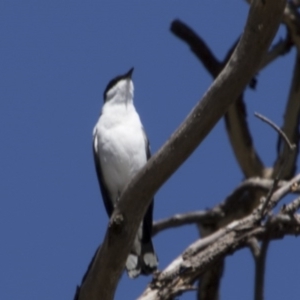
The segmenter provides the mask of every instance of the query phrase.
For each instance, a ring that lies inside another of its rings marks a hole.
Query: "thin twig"
[[[294,150],[296,146],[296,145],[291,143],[285,133],[274,123],[266,117],[256,112],[253,114],[258,118],[270,125],[273,129],[277,131],[277,132],[284,140],[287,144],[289,146],[290,150]]]
[[[256,112],[255,111],[254,115],[269,125],[281,136],[288,146],[291,153],[296,147],[296,145],[291,143],[285,133],[273,122],[266,117]],[[282,165],[275,177],[273,185],[265,199],[264,204],[262,210],[262,217],[264,216],[266,211],[265,211],[274,192],[278,187],[278,183],[281,177],[281,175],[287,163],[287,159]]]

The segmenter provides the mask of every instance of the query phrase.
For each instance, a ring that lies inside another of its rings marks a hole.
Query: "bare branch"
[[[257,239],[253,237],[254,238],[250,238],[247,242],[248,245],[250,249],[255,261],[257,260],[260,254],[260,247],[259,243]]]
[[[228,135],[231,144],[236,158],[246,178],[263,175],[264,167],[262,162],[260,158],[255,150],[250,132],[246,118],[246,108],[243,99],[242,94],[233,105],[231,105],[228,111],[225,116],[225,122]]]
[[[257,300],[263,300],[264,298],[264,287],[266,263],[268,249],[269,243],[269,239],[263,239],[261,249],[259,255],[255,261],[255,295],[254,299]]]
[[[300,197],[298,197],[289,204],[288,205],[284,205],[284,206],[281,211],[283,211],[281,212],[285,214],[289,214],[291,215],[295,213],[300,207]]]
[[[177,292],[180,286],[190,285],[197,278],[202,274],[215,266],[221,259],[227,255],[232,255],[232,253],[244,247],[248,246],[249,239],[254,238],[261,240],[268,238],[270,240],[280,239],[287,235],[299,235],[300,231],[300,214],[293,217],[281,214],[271,217],[269,222],[262,226],[256,223],[256,218],[251,219],[248,216],[246,221],[248,225],[245,228],[245,221],[241,219],[241,223],[244,229],[240,230],[237,226],[234,231],[229,232],[193,256],[184,258],[180,256],[159,275],[153,281],[138,299],[143,300],[173,299],[178,294]]]
[[[265,210],[269,204],[269,202],[274,192],[277,188],[278,187],[278,183],[285,169],[287,161],[283,161],[285,162],[281,165],[281,167],[277,172],[272,174],[275,179],[272,187],[268,193],[268,194],[264,202],[263,209],[261,210],[262,214],[262,217],[265,213]],[[255,116],[265,122],[273,128],[285,142],[288,145],[290,153],[291,151],[292,153],[296,146],[293,144],[291,144],[289,140],[283,131],[274,123],[270,120],[264,116],[260,115],[262,114],[255,113]]]
[[[174,20],[171,25],[171,32],[176,36],[186,42],[190,47],[192,51],[196,56],[203,64],[205,67],[211,74],[213,78],[216,78],[224,66],[223,64],[219,62],[212,52],[200,36],[195,33],[188,25],[179,20]]]
[[[274,186],[274,180],[270,179],[263,179],[258,177],[256,178],[251,178],[247,179],[243,182],[221,203],[209,210],[205,211],[196,211],[177,214],[168,218],[156,221],[153,225],[153,236],[164,230],[197,223],[200,224],[219,224],[226,217],[232,220],[241,218],[250,213],[254,206],[253,204],[254,200],[253,198],[243,196],[254,191],[261,191],[265,193],[269,191]],[[292,193],[300,193],[300,186],[296,186],[292,188]],[[287,184],[287,181],[279,181],[277,187],[281,187]]]
[[[299,52],[300,50],[300,30],[299,32],[300,24],[300,15],[297,9],[299,8],[299,0],[294,0],[290,1],[287,1],[284,11],[283,17],[282,19],[282,23],[285,24],[294,43],[298,49]],[[244,0],[250,5],[251,1],[252,0]]]
[[[263,286],[263,277],[265,260],[268,246],[268,241],[280,238],[288,234],[300,234],[300,215],[293,215],[282,213],[282,212],[275,216],[271,216],[264,224],[260,224],[259,220],[264,203],[262,202],[251,214],[242,219],[235,221],[220,229],[211,235],[196,241],[191,245],[162,272],[157,275],[139,299],[148,299],[169,299],[177,295],[177,291],[180,286],[190,285],[201,275],[217,265],[224,257],[241,248],[249,246],[249,240],[258,239],[264,241],[261,251],[255,255],[257,258],[256,299],[261,299]],[[271,203],[274,205],[268,205],[269,213],[274,206],[288,191],[292,191],[294,186],[300,182],[300,173],[273,194]]]
[[[271,127],[277,131],[277,132],[284,140],[289,147],[290,150],[294,150],[296,146],[293,143],[292,145],[285,133],[274,123],[270,120],[264,116],[260,114],[255,112],[254,115],[271,126]]]
[[[247,178],[255,176],[264,176],[267,174],[263,164],[253,145],[252,137],[250,133],[246,118],[246,109],[242,94],[233,105],[229,109],[225,116],[225,122],[228,135],[236,158],[242,170],[245,177]],[[272,48],[265,56],[261,64],[260,69],[262,69],[281,55],[287,53],[290,49],[292,45],[289,36],[285,40],[281,41],[272,47]]]
[[[259,156],[254,147],[252,138],[247,121],[246,107],[244,102],[243,92],[238,98],[229,108],[227,112],[224,117],[227,133],[236,158],[241,168],[243,173],[246,178],[257,176],[262,176],[264,172],[264,166]],[[235,42],[229,50],[224,60],[223,65],[225,65],[230,57],[231,53],[237,47]],[[252,78],[250,84],[251,87],[256,79]]]
[[[284,196],[292,191],[296,185],[297,187],[299,186],[300,178],[300,174],[299,174],[293,178],[289,183],[283,186],[274,192],[268,203],[267,208],[268,212],[269,211],[274,208],[277,204]]]
[[[201,222],[214,222],[212,221],[217,219],[215,218],[220,218],[222,215],[222,213],[216,209],[211,209],[213,210],[205,211],[197,211],[189,212],[182,214],[177,214],[169,218],[157,221],[153,224],[153,228],[152,233],[153,236],[162,231],[167,229],[179,227],[185,225],[193,224]]]
[[[198,287],[197,298],[195,299],[201,300],[205,299],[207,300],[212,299],[216,300],[220,298],[220,288],[222,276],[225,268],[225,261],[221,259],[214,263],[214,267],[209,269],[207,272],[203,273],[199,280]]]
[[[238,161],[246,177],[261,176],[263,171],[263,166],[260,159],[255,151],[253,147],[252,138],[249,132],[248,125],[246,121],[246,110],[243,101],[243,96],[241,95],[234,104],[231,105],[228,111],[225,115],[225,122],[230,141]],[[177,20],[178,21],[173,22],[171,29],[174,34],[186,42],[191,48],[193,52],[203,64],[207,70],[215,79],[219,73],[228,61],[236,46],[237,42],[233,44],[233,45],[226,56],[224,62],[220,63],[215,57],[212,52],[205,43],[200,36],[195,33],[192,29],[182,22]]]
[[[125,263],[139,225],[151,201],[152,196],[189,156],[203,140],[229,107],[241,93],[253,75],[257,70],[278,28],[285,2],[284,0],[268,1],[264,4],[260,1],[253,1],[245,29],[240,41],[229,62],[208,90],[201,101],[195,107],[187,118],[166,143],[148,162],[145,166],[129,184],[123,193],[113,214],[104,240],[101,248],[98,252],[88,274],[79,291],[79,300],[94,300],[98,299],[107,300],[113,299],[116,287],[123,270]]]
[[[299,53],[300,51],[300,29],[299,31],[300,25],[300,15],[298,11],[296,6],[291,2],[289,0],[286,5],[283,16],[283,22],[287,27],[290,34],[291,38],[295,44],[298,50]]]
[[[297,158],[299,154],[299,140],[300,132],[299,134],[300,114],[300,54],[299,50],[296,55],[296,59],[294,69],[292,82],[290,90],[289,98],[287,103],[285,112],[284,117],[284,123],[282,129],[286,134],[290,141],[296,145],[296,150],[292,152],[288,149],[290,148],[285,145],[281,145],[281,139],[279,139],[278,156],[276,161],[274,165],[274,169],[277,174],[283,164],[285,164],[285,168],[282,174],[282,178],[287,179],[291,178],[293,176],[296,169],[296,164]]]
[[[241,96],[230,108],[225,116],[225,120],[230,140],[234,150],[237,159],[246,177],[262,176],[264,172],[262,163],[253,146],[252,140],[246,120],[246,110]],[[172,23],[171,30],[177,37],[185,41],[191,48],[193,52],[203,64],[207,70],[214,78],[217,76],[227,61],[234,50],[237,43],[234,43],[226,56],[223,63],[219,62],[212,52],[199,35],[198,35],[189,27],[180,20],[177,20]],[[270,63],[280,55],[287,53],[290,50],[291,44],[290,38],[280,41],[267,53],[260,67],[260,70]]]
[[[281,56],[289,52],[293,44],[292,43],[289,35],[287,35],[287,36],[284,40],[280,40],[277,44],[273,45],[272,48],[265,56],[260,67],[260,69],[263,69],[271,63],[280,56]]]
[[[283,41],[281,41],[274,46],[265,57],[260,68],[264,68],[269,63],[282,54],[288,52],[293,44],[294,43],[298,49],[297,54],[292,85],[288,102],[285,113],[284,124],[282,129],[290,140],[297,146],[297,151],[290,152],[288,147],[284,144],[281,148],[281,138],[279,139],[278,156],[274,165],[273,174],[278,174],[280,170],[282,170],[281,177],[285,179],[289,179],[294,175],[296,168],[296,162],[299,151],[298,152],[299,142],[299,128],[298,130],[300,119],[300,101],[299,103],[300,95],[300,53],[300,15],[297,9],[298,5],[298,0],[294,0],[286,3],[282,21],[286,26],[288,30],[287,38]],[[252,1],[246,0],[249,4]],[[284,168],[282,167],[284,163]]]
[[[261,217],[261,212],[265,206],[265,202],[262,202],[257,209],[254,210],[252,214],[247,216],[242,219],[234,221],[215,232],[210,235],[195,242],[188,247],[183,253],[181,257],[177,259],[166,268],[158,277],[159,280],[168,280],[178,273],[181,266],[184,261],[189,257],[193,256],[209,246],[216,242],[230,233],[238,229],[243,231],[247,229],[252,229],[255,224],[257,224]],[[298,185],[300,181],[300,173],[297,176],[277,190],[272,196],[268,206],[268,211],[271,211],[276,204],[288,193],[292,191],[296,184]]]
[[[263,165],[253,146],[252,138],[248,126],[246,119],[246,111],[242,95],[240,95],[236,102],[230,106],[229,110],[225,115],[225,122],[230,141],[240,166],[246,178],[263,175]],[[181,21],[177,20],[172,23],[171,30],[176,36],[186,42],[190,47],[192,51],[201,62],[214,79],[215,79],[226,64],[237,45],[238,41],[233,44],[222,63],[220,63],[200,36],[196,34],[193,30]]]

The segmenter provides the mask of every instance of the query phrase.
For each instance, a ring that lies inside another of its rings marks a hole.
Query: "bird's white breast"
[[[144,166],[147,161],[146,152],[146,141],[140,119],[132,103],[127,103],[127,105],[113,105],[115,106],[104,105],[102,113],[99,120],[94,129],[95,140],[94,144],[100,159],[103,177],[108,188],[113,202],[117,200],[126,185],[140,169]]]

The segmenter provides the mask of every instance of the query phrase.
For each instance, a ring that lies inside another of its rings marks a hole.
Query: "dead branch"
[[[224,67],[223,63],[220,63],[209,48],[202,38],[198,35],[186,24],[179,20],[176,20],[172,22],[170,30],[176,36],[185,42],[190,46],[191,50],[196,56],[212,76],[215,79]]]
[[[264,58],[260,67],[260,70],[264,69],[266,67],[270,64],[280,56],[287,54],[290,51],[293,44],[291,40],[289,33],[286,38],[282,40],[280,40],[274,45],[272,47],[269,51]]]
[[[246,109],[243,98],[243,95],[241,95],[234,104],[232,104],[225,116],[225,122],[226,128],[230,142],[236,158],[246,178],[257,176],[263,176],[264,172],[264,166],[260,158],[255,149],[253,144],[253,140],[248,126]]]
[[[296,46],[298,50],[299,53],[300,49],[300,30],[299,32],[300,26],[300,15],[297,9],[296,5],[289,1],[286,5],[283,16],[283,23],[286,25],[289,32],[292,40]]]
[[[229,138],[236,157],[246,178],[263,175],[263,165],[253,146],[252,138],[248,126],[246,119],[246,111],[242,93],[238,98],[236,102],[231,105],[228,111],[225,115],[225,122]],[[193,30],[181,21],[177,20],[172,23],[171,30],[177,37],[181,39],[189,45],[192,51],[212,76],[214,78],[216,78],[228,61],[235,48],[236,48],[237,42],[235,42],[229,50],[223,62],[219,62],[213,53],[200,36],[196,34]]]
[[[296,146],[290,142],[288,138],[284,132],[274,123],[270,120],[264,116],[260,114],[255,112],[254,115],[271,126],[278,133],[288,146],[290,151],[294,150]]]
[[[288,205],[284,205],[284,206],[281,211],[282,211],[282,213],[291,215],[295,213],[300,207],[300,197],[298,197],[289,204]]]
[[[251,209],[254,199],[250,197],[246,197],[245,194],[250,194],[255,191],[260,191],[267,193],[272,187],[275,181],[271,179],[264,179],[256,177],[247,179],[241,183],[238,187],[219,204],[213,208],[206,211],[196,211],[177,214],[168,218],[154,222],[153,227],[153,236],[161,232],[161,231],[186,225],[198,224],[210,225],[224,223],[224,218],[227,218],[231,220],[236,220],[247,215],[247,214],[251,213]],[[300,193],[300,186],[293,186],[291,193]],[[287,181],[279,181],[277,186],[279,188],[287,184]],[[244,214],[240,213],[244,210]]]
[[[284,123],[282,129],[286,134],[290,141],[296,145],[296,149],[291,153],[286,144],[282,145],[281,139],[279,139],[278,156],[274,165],[274,169],[277,174],[283,164],[286,164],[285,168],[282,174],[282,178],[287,179],[291,178],[294,174],[296,169],[296,164],[297,158],[299,154],[299,139],[300,109],[300,52],[297,50],[292,82],[288,99],[286,106],[284,117]]]
[[[262,245],[259,254],[255,260],[255,276],[254,299],[257,300],[263,300],[264,298],[264,289],[266,262],[268,249],[269,247],[270,240],[266,238],[262,241]]]
[[[261,224],[260,219],[265,199],[251,214],[242,219],[235,221],[220,229],[211,235],[195,242],[191,245],[162,272],[156,276],[140,298],[138,300],[163,299],[169,299],[178,295],[181,287],[191,286],[196,278],[208,270],[226,256],[231,254],[241,248],[248,246],[251,239],[268,240],[268,241],[280,238],[290,234],[296,235],[300,233],[300,216],[282,212],[274,216],[269,216],[267,222]],[[279,189],[272,195],[271,205],[268,206],[268,216],[274,207],[288,192],[293,190],[293,186],[300,184],[300,174],[294,178]],[[261,258],[265,261],[265,257],[267,246],[264,250],[260,251]],[[262,291],[262,287],[258,287],[257,294],[261,295]],[[257,278],[259,286],[263,282],[263,278]],[[262,274],[262,270],[257,271]]]
[[[157,221],[153,224],[153,228],[152,232],[153,236],[164,230],[172,228],[181,227],[179,226],[187,225],[204,222],[214,222],[214,221],[222,216],[222,212],[212,209],[213,210],[205,211],[194,211],[181,214],[177,214],[169,218]]]

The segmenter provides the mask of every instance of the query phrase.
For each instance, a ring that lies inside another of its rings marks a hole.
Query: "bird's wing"
[[[100,159],[98,152],[97,141],[97,132],[95,132],[93,140],[93,153],[95,166],[99,184],[102,196],[106,210],[109,217],[112,215],[114,209],[113,204],[113,202],[111,201],[108,189],[105,183],[102,171]]]
[[[153,199],[148,208],[144,217],[143,224],[143,241],[146,241],[144,242],[151,240],[152,232],[152,225],[153,213],[154,199]],[[145,142],[147,160],[149,160],[151,156],[150,148],[150,144],[144,129],[143,127],[143,130]]]
[[[142,128],[143,133],[145,142],[145,148],[147,160],[149,160],[151,156],[150,145],[148,138],[145,132],[144,128]]]

